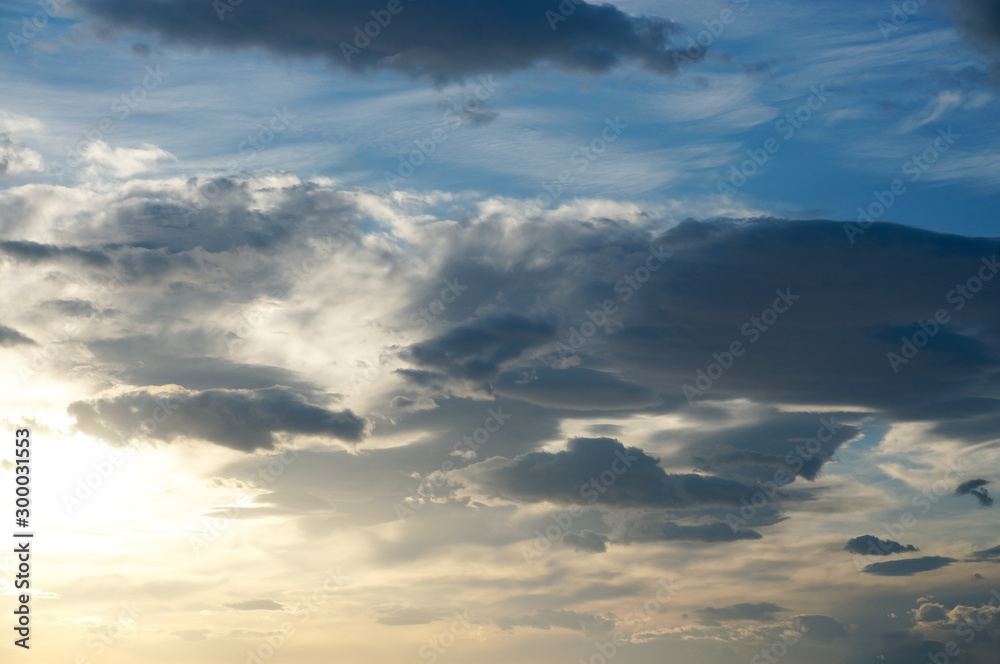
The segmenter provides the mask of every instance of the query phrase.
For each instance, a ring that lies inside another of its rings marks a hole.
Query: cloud
[[[184,641],[199,641],[206,640],[207,636],[212,632],[206,629],[192,629],[190,630],[181,630],[172,632],[172,634]]]
[[[43,160],[39,154],[19,143],[14,142],[9,132],[0,132],[0,177],[27,172],[44,170]]]
[[[224,606],[242,611],[260,610],[279,611],[284,609],[283,605],[272,600],[266,599],[258,599],[254,600],[247,600],[230,603],[225,603]]]
[[[987,479],[974,479],[961,483],[955,491],[955,495],[970,495],[974,496],[982,507],[991,507],[994,502],[988,491],[984,487],[990,483]]]
[[[973,557],[979,561],[987,561],[1000,562],[1000,545],[985,550],[973,552]]]
[[[614,410],[655,405],[659,401],[654,391],[643,386],[627,382],[617,375],[612,373],[580,368],[571,368],[560,370],[540,367],[536,368],[513,368],[500,374],[491,384],[495,394],[553,408],[564,408],[576,410]]]
[[[35,341],[24,335],[16,330],[6,326],[0,325],[0,346],[5,347],[9,347],[17,345],[37,345]]]
[[[530,319],[515,313],[507,312],[477,318],[455,327],[440,336],[412,345],[402,353],[403,358],[422,366],[437,369],[457,378],[486,379],[494,375],[502,363],[520,357],[523,353],[552,339],[554,334],[554,327],[549,323]]]
[[[747,621],[770,622],[775,620],[775,614],[787,610],[777,605],[769,602],[762,602],[758,603],[740,603],[724,607],[708,607],[696,611],[695,613],[701,623],[705,625],[716,625],[721,622],[734,621]]]
[[[105,252],[99,250],[85,249],[70,246],[64,247],[30,241],[0,240],[0,252],[16,260],[23,261],[30,264],[37,264],[65,259],[75,260],[89,267],[108,267],[113,263]]]
[[[553,628],[561,628],[583,632],[584,634],[597,636],[607,634],[615,625],[615,619],[588,613],[581,613],[569,610],[539,609],[530,614],[513,617],[503,617],[496,619],[495,623],[500,629],[508,631],[516,627],[527,627],[546,630]]]
[[[903,545],[897,542],[890,540],[882,540],[875,536],[869,535],[863,535],[849,540],[843,549],[856,554],[883,556],[918,551],[919,549],[912,545]]]
[[[735,504],[750,493],[748,486],[715,477],[695,474],[667,474],[657,460],[634,447],[627,448],[617,440],[606,438],[573,438],[568,441],[565,450],[558,452],[531,452],[512,459],[494,457],[468,467],[456,473],[457,477],[470,482],[487,494],[525,502],[549,501],[563,503],[578,503],[592,500],[602,506],[623,507],[680,507],[715,504]]]
[[[311,434],[356,443],[367,434],[367,421],[355,415],[350,410],[334,411],[309,403],[300,393],[282,385],[267,388],[248,390],[218,389],[191,391],[179,389],[154,391],[138,390],[121,395],[71,403],[67,411],[75,417],[79,431],[116,444],[149,437],[169,442],[180,436],[208,441],[227,447],[248,452],[260,449],[273,450],[275,433]]]
[[[173,155],[152,144],[144,144],[137,148],[117,147],[113,148],[103,141],[98,140],[90,143],[82,153],[83,162],[105,169],[113,176],[119,178],[129,178],[148,171],[159,161],[176,159]]]
[[[571,547],[576,551],[581,552],[601,553],[606,552],[609,539],[605,536],[588,530],[578,534],[571,532],[565,534],[562,539],[564,544]]]
[[[1000,5],[994,0],[951,0],[951,9],[957,25],[971,40],[978,47],[986,53],[996,55],[1000,54]]]
[[[225,50],[263,49],[279,57],[324,58],[332,65],[356,72],[383,70],[444,81],[484,74],[501,74],[533,67],[544,62],[566,71],[600,74],[631,60],[660,75],[677,72],[671,38],[680,28],[665,18],[631,16],[613,6],[554,0],[489,0],[472,4],[458,0],[429,0],[419,3],[402,2],[398,14],[390,14],[384,6],[356,0],[333,3],[311,0],[292,0],[276,5],[266,3],[216,4],[192,0],[165,0],[134,3],[123,0],[84,0],[81,4],[97,34],[132,32],[154,35],[164,44]],[[569,16],[560,14],[560,6],[572,8]],[[216,12],[219,4],[232,13]]]
[[[840,622],[830,617],[821,615],[803,615],[795,617],[796,622],[802,626],[807,638],[820,642],[826,643],[838,638],[848,637],[848,633]]]
[[[396,605],[383,605],[372,608],[376,617],[376,621],[380,624],[397,626],[426,624],[436,621],[444,615],[442,611],[425,607],[407,607]]]
[[[719,543],[761,539],[762,535],[754,530],[733,528],[727,522],[719,521],[691,525],[679,524],[671,520],[661,512],[648,511],[643,513],[624,513],[605,517],[614,524],[612,542],[618,544],[664,541],[689,541],[707,543]]]
[[[917,558],[876,563],[871,564],[862,569],[864,573],[882,576],[912,576],[918,573],[939,569],[958,561],[953,558],[937,556],[926,556]]]

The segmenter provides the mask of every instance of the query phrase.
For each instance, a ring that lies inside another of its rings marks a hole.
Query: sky
[[[30,659],[45,664],[284,663],[767,664],[993,664],[1000,632],[1000,545],[994,496],[1000,476],[1000,216],[1000,4],[996,0],[780,1],[384,0],[326,3],[309,0],[9,0],[0,4],[0,420],[0,517],[9,533],[32,532],[30,585],[22,586],[12,545],[0,554],[3,660]],[[15,486],[30,476],[30,525],[18,525]],[[30,607],[30,642],[11,629],[23,604]],[[30,473],[22,473],[17,441],[30,430]]]

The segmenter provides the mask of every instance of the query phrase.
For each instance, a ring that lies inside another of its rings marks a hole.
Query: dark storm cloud
[[[113,262],[103,251],[73,247],[65,247],[28,241],[1,240],[0,245],[0,252],[14,259],[31,264],[37,264],[45,262],[54,262],[63,259],[74,259],[90,267],[100,268],[110,266]]]
[[[403,351],[402,357],[418,365],[439,370],[457,378],[470,379],[487,379],[494,375],[504,362],[518,358],[527,351],[550,341],[554,335],[554,328],[550,323],[531,319],[512,312],[507,312],[481,317],[455,327],[439,336],[413,345]]]
[[[547,407],[586,410],[615,410],[627,408],[639,408],[656,404],[658,400],[654,392],[648,388],[630,383],[611,373],[580,368],[570,368],[562,370],[540,367],[536,368],[515,368],[502,372],[492,384],[495,393]]]
[[[951,0],[952,12],[957,24],[971,39],[974,43],[985,51],[1000,55],[1000,4],[994,0]]]
[[[740,603],[724,607],[707,607],[695,612],[702,624],[709,625],[715,625],[727,621],[746,621],[769,622],[775,620],[775,614],[787,610],[777,605],[766,601],[758,603]]]
[[[857,554],[884,556],[910,552],[915,552],[920,549],[912,545],[903,545],[897,542],[890,540],[882,540],[875,536],[869,535],[863,535],[849,540],[845,546],[844,550]]]
[[[569,610],[539,609],[530,614],[513,617],[502,617],[495,620],[495,624],[502,630],[509,631],[516,627],[527,627],[546,630],[554,628],[560,628],[579,631],[587,635],[600,635],[607,634],[615,625],[615,620],[588,613],[582,613]]]
[[[984,479],[975,479],[964,482],[957,487],[955,494],[959,496],[964,495],[973,495],[982,507],[991,507],[994,501],[985,486],[991,483]]]
[[[7,347],[18,345],[37,345],[35,341],[24,335],[16,330],[6,326],[0,325],[0,346]]]
[[[952,558],[937,556],[926,556],[917,558],[876,563],[867,566],[861,571],[865,573],[882,576],[911,576],[917,573],[936,570],[958,561]]]
[[[438,320],[462,331],[470,309],[501,292],[509,311],[548,311],[554,318],[556,337],[530,354],[536,360],[507,365],[495,384],[511,396],[551,407],[593,409],[596,399],[558,374],[613,377],[657,393],[659,413],[683,408],[692,414],[723,400],[746,399],[762,404],[804,404],[819,412],[773,413],[742,433],[742,421],[714,441],[710,433],[689,434],[684,459],[672,452],[674,462],[691,463],[719,475],[769,479],[778,468],[812,479],[844,443],[860,434],[861,414],[831,412],[831,406],[846,405],[886,421],[927,422],[932,433],[969,443],[993,441],[1000,427],[1000,341],[992,331],[1000,327],[1000,242],[994,239],[967,238],[877,222],[851,242],[841,222],[766,220],[683,222],[651,240],[646,229],[598,218],[569,227],[557,223],[522,228],[525,235],[516,246],[505,241],[501,225],[481,224],[459,236],[432,283],[452,277],[469,288]],[[610,297],[617,303],[616,324],[599,329],[568,356],[558,348]],[[683,391],[737,341],[743,350],[728,366],[689,407]],[[810,455],[798,455],[802,467],[789,469],[786,456],[817,433],[823,416],[847,423]],[[891,365],[889,353],[900,354],[905,343],[941,310],[948,317],[924,346],[902,365]],[[624,280],[650,258],[650,248],[669,256],[639,289]],[[753,325],[774,302],[778,289],[799,298],[763,330]],[[546,397],[533,383],[552,386]]]
[[[223,604],[228,608],[244,611],[257,610],[263,610],[280,611],[284,609],[283,605],[272,600],[266,599],[259,599],[255,600],[248,600]]]
[[[358,443],[367,433],[367,422],[349,410],[333,411],[309,403],[302,395],[287,387],[276,386],[257,390],[207,390],[199,392],[163,392],[156,394],[142,390],[112,397],[72,403],[67,410],[76,418],[79,431],[117,444],[148,437],[169,442],[180,436],[209,441],[227,447],[248,452],[260,449],[274,449],[274,433],[310,434]]]
[[[691,474],[667,474],[657,460],[634,447],[627,448],[616,440],[605,438],[573,438],[568,441],[566,449],[557,453],[531,452],[512,459],[495,457],[465,468],[462,475],[486,493],[516,500],[532,502],[547,501],[566,503],[580,503],[592,499],[602,505],[618,507],[683,507],[711,504],[734,504],[751,493],[745,485],[714,477]]]
[[[631,60],[654,72],[670,75],[677,70],[669,40],[679,30],[670,20],[654,17],[632,17],[609,4],[598,5],[576,0],[490,0],[474,3],[452,0],[400,1],[396,15],[385,10],[390,3],[355,0],[334,3],[311,0],[292,0],[280,3],[215,3],[198,0],[167,0],[132,2],[125,0],[82,0],[82,5],[97,33],[105,35],[123,31],[154,34],[162,43],[229,50],[260,48],[282,57],[323,58],[331,64],[357,72],[387,70],[444,81],[482,74],[511,72],[546,62],[569,72],[602,73]],[[367,27],[376,36],[365,41],[356,34]],[[573,8],[568,17],[560,13],[560,6]],[[384,27],[374,22],[380,16]]]

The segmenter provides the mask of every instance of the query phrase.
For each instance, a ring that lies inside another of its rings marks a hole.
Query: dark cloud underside
[[[678,30],[670,20],[654,17],[633,17],[612,6],[544,0],[465,2],[461,0],[402,1],[398,13],[389,15],[386,2],[293,0],[281,3],[243,2],[230,11],[217,11],[217,4],[230,10],[228,3],[181,0],[130,2],[126,0],[84,0],[82,4],[97,32],[106,34],[124,30],[156,35],[162,42],[228,50],[261,48],[281,57],[323,58],[332,65],[359,72],[380,69],[447,81],[478,74],[505,73],[547,62],[565,70],[600,74],[629,60],[659,74],[677,71],[669,37]],[[363,30],[379,16],[384,24],[368,28],[373,37],[357,37],[356,27]],[[560,4],[574,9],[567,17],[560,13]],[[548,11],[566,20],[556,21]]]

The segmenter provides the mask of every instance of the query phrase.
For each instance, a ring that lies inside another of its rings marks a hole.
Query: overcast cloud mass
[[[715,0],[709,2],[459,1],[16,0],[0,8],[0,359],[6,444],[0,448],[0,514],[15,532],[33,532],[30,585],[20,585],[17,553],[0,554],[4,660],[127,664],[247,662],[618,664],[994,664],[1000,631],[1000,549],[994,491],[1000,478],[1000,130],[1000,2],[977,0],[890,3]],[[14,503],[21,476],[30,477],[30,510]],[[30,473],[16,443],[30,430]],[[23,605],[30,606],[30,629],[12,630]]]

